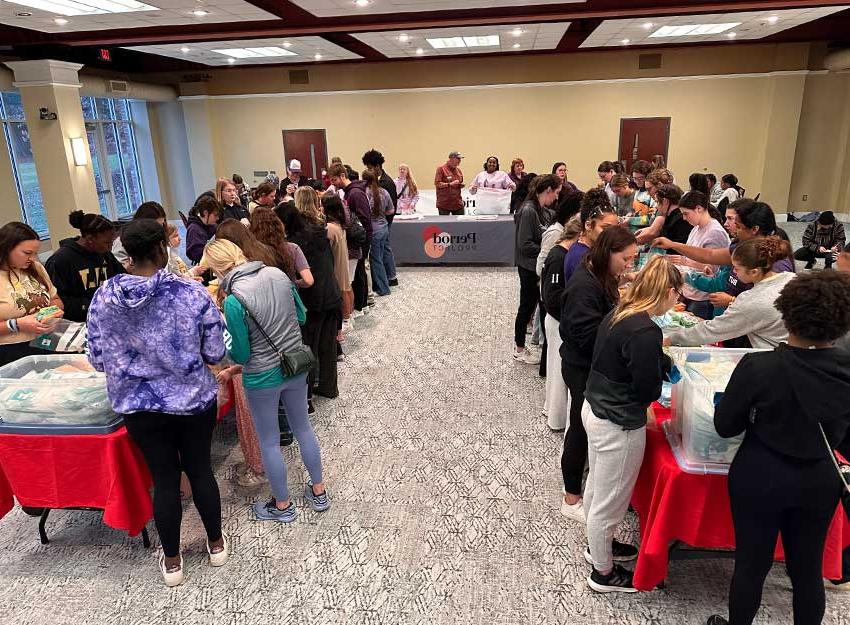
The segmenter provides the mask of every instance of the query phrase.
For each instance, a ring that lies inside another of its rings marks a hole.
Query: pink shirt
[[[477,174],[473,180],[469,191],[474,194],[478,187],[516,190],[516,186],[507,173],[502,171],[496,171],[490,174],[486,170]]]

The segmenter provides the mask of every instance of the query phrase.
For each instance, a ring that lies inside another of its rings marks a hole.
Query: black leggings
[[[302,329],[303,342],[310,347],[317,360],[317,366],[310,371],[308,379],[308,388],[312,389],[317,384],[315,391],[318,395],[330,398],[337,398],[338,392],[337,345],[337,332],[341,317],[341,309],[320,312],[308,310],[306,322]]]
[[[181,470],[185,471],[191,484],[193,500],[203,522],[209,542],[218,541],[222,537],[220,492],[212,470],[210,453],[212,434],[216,423],[217,402],[213,401],[210,407],[196,415],[177,415],[155,412],[140,412],[124,415],[124,421],[131,438],[140,449],[151,472],[154,483],[154,519],[166,557],[177,557],[180,552],[180,531],[182,515],[182,507],[180,499],[180,484]]]
[[[365,267],[365,259],[368,257],[371,245],[370,244],[363,247],[363,257],[358,260],[352,284],[352,288],[354,296],[354,308],[359,311],[363,309],[367,305],[368,297],[368,280]]]
[[[520,300],[515,322],[515,345],[518,347],[525,347],[526,343],[526,329],[533,316],[539,298],[538,277],[534,271],[526,269],[522,267],[518,267],[520,283]]]
[[[584,402],[584,394],[590,370],[574,366],[568,366],[562,362],[562,374],[569,391],[570,401],[569,424],[564,443],[561,459],[561,466],[565,492],[575,495],[580,495],[583,475],[588,453],[588,446],[587,435],[583,425],[581,413]]]
[[[751,432],[746,437],[730,468],[729,489],[736,540],[736,558],[730,593],[729,608],[731,625],[751,625],[760,606],[764,581],[771,568],[778,534],[782,535],[788,572],[793,588],[793,621],[795,625],[820,625],[826,608],[822,571],[823,550],[829,526],[838,505],[841,489],[838,477],[824,451],[824,460],[801,460],[782,455],[768,448]]]

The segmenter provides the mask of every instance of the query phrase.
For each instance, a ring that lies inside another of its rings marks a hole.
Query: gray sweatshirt
[[[564,226],[556,221],[543,232],[540,252],[537,258],[536,265],[536,272],[538,276],[542,276],[542,274],[546,258],[553,247],[557,244],[564,232]]]
[[[542,241],[542,235],[545,225],[541,222],[532,200],[526,200],[514,215],[516,227],[515,242],[515,253],[516,265],[530,271],[536,271],[536,265]]]
[[[753,348],[762,349],[771,349],[788,340],[788,332],[783,323],[779,312],[774,306],[775,301],[786,284],[797,276],[791,272],[781,272],[754,285],[752,289],[741,293],[722,315],[690,328],[677,329],[664,332],[674,345],[685,346],[699,346],[747,335]]]

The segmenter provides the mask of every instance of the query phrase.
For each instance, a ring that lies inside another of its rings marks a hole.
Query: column
[[[182,98],[181,101],[188,143],[192,178],[196,197],[204,192],[215,188],[217,178],[215,168],[209,101],[205,98],[193,99]]]
[[[78,72],[83,65],[46,59],[11,62],[5,63],[14,73],[14,85],[20,91],[53,248],[58,248],[60,240],[77,233],[68,222],[69,212],[76,210],[99,214],[99,205],[81,105]],[[76,164],[71,139],[82,139],[82,164]]]

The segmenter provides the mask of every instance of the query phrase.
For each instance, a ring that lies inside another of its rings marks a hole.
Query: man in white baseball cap
[[[296,189],[300,186],[305,186],[309,184],[309,177],[301,175],[302,168],[300,160],[292,159],[287,168],[288,179],[283,182],[286,184],[285,192],[289,195],[294,195]]]

